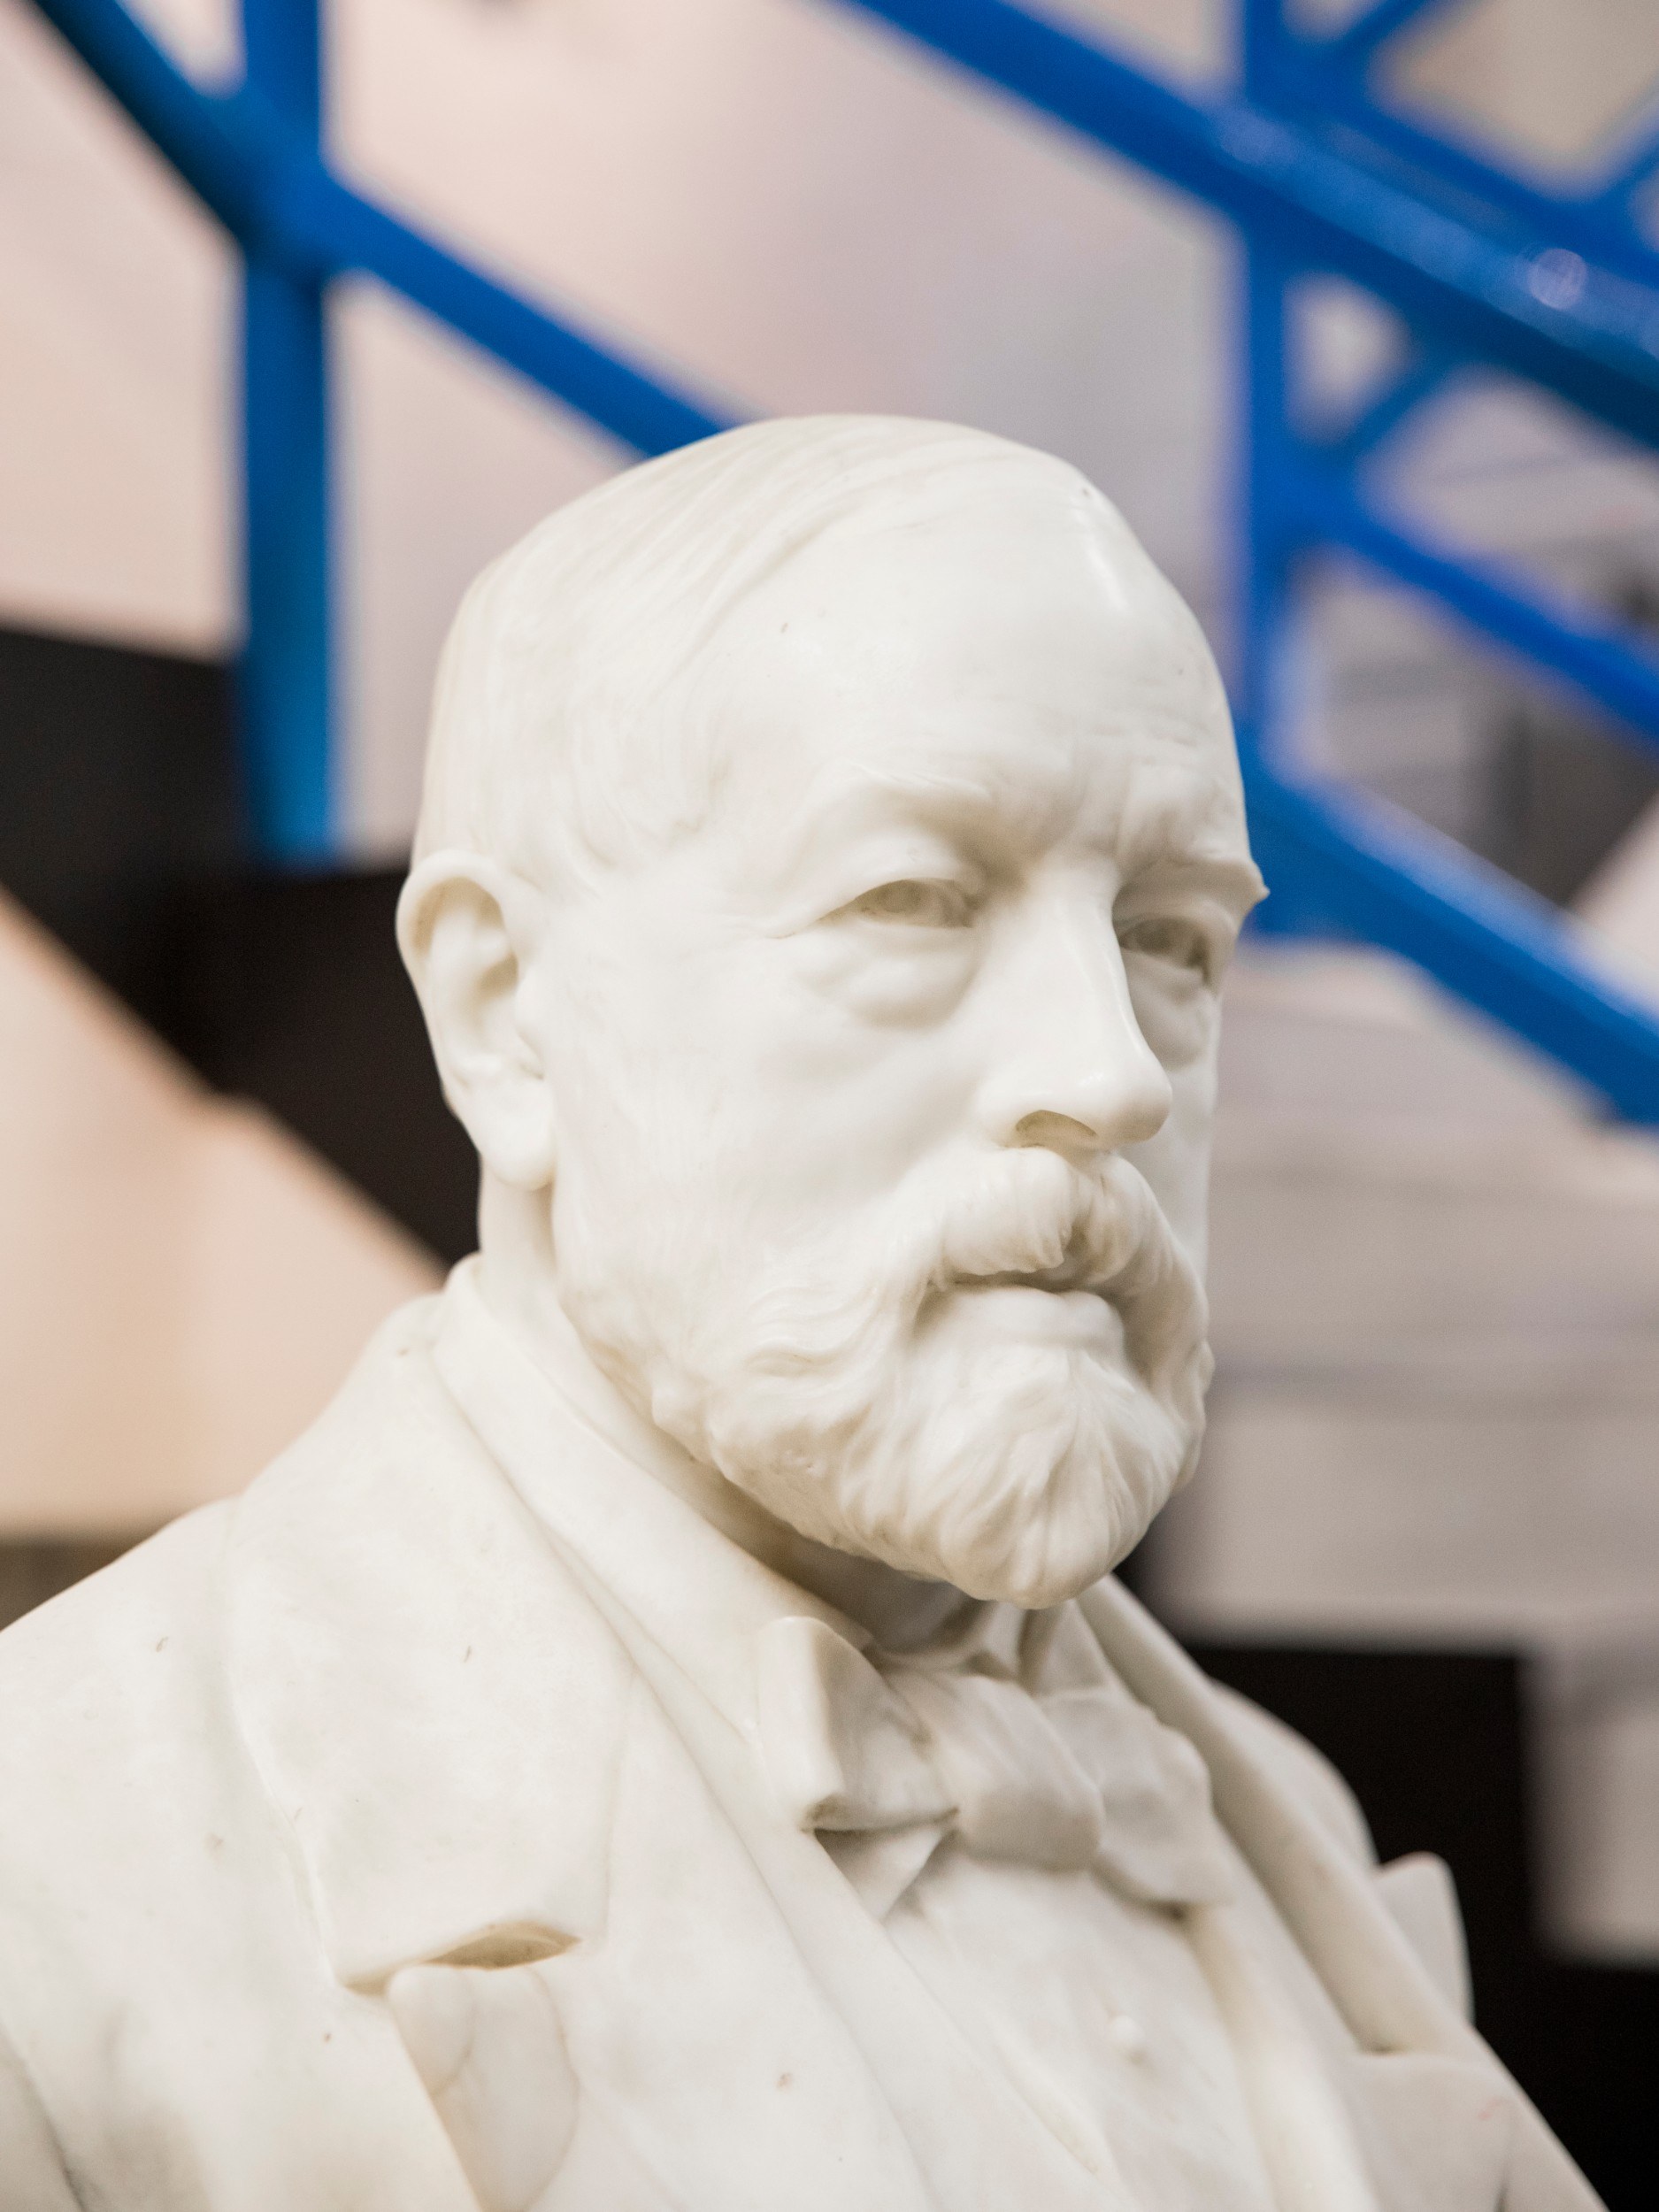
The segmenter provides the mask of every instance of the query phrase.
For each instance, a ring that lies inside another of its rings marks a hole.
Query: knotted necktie
[[[1113,1681],[1036,1696],[1010,1678],[968,1663],[941,1670],[897,1659],[873,1663],[821,1619],[793,1616],[772,1623],[757,1637],[757,1704],[764,1762],[777,1798],[798,1827],[816,1832],[873,1912],[884,1916],[949,1832],[975,1857],[1063,1870],[1094,1868],[1130,1898],[1170,1906],[1218,1901],[1232,1890],[1224,1845],[1210,1804],[1208,1774],[1198,1754]]]

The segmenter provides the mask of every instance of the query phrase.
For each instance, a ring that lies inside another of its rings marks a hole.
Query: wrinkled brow
[[[816,781],[801,807],[793,831],[803,854],[826,841],[902,824],[928,828],[986,857],[1011,845],[1038,848],[1051,841],[1076,815],[1080,788],[1075,773],[999,773],[991,767],[889,770],[865,764],[840,763]]]
[[[888,771],[865,764],[840,764],[807,795],[784,843],[789,859],[808,859],[828,843],[897,825],[920,827],[945,836],[983,862],[1032,855],[1079,831],[1087,772],[1073,762],[1053,761],[1046,774],[1040,758],[1022,762],[1018,772],[997,773],[995,768]],[[1246,907],[1260,895],[1261,882],[1248,853],[1238,802],[1227,779],[1206,772],[1200,758],[1173,762],[1170,772],[1138,779],[1109,828],[1094,841],[1126,876],[1164,868],[1202,872]]]

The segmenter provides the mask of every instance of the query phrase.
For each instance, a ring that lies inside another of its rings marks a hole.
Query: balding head
[[[733,618],[812,549],[897,541],[911,566],[964,534],[1012,541],[1040,533],[1073,540],[1088,553],[1107,603],[1164,640],[1219,706],[1220,688],[1198,626],[1112,507],[1073,467],[1042,453],[970,428],[899,419],[848,416],[764,422],[730,432],[625,472],[557,512],[482,573],[466,595],[442,657],[431,731],[416,857],[446,848],[487,855],[541,883],[563,868],[634,856],[703,821],[733,740],[722,691],[730,660],[719,650]]]

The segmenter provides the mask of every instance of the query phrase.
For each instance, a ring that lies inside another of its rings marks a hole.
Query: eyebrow
[[[1076,816],[1076,797],[1056,787],[1020,805],[995,781],[971,774],[889,772],[861,764],[844,764],[828,792],[810,792],[784,844],[789,870],[810,858],[813,846],[840,827],[860,827],[859,818],[888,807],[908,817],[916,826],[946,833],[970,850],[1007,840],[1011,828],[1016,841],[1035,847],[1056,834],[1064,822]],[[1210,824],[1172,826],[1155,809],[1150,818],[1130,828],[1124,877],[1125,885],[1166,871],[1202,879],[1221,902],[1244,911],[1258,901],[1265,887],[1253,859],[1218,844]],[[863,825],[872,831],[895,826],[890,818]]]
[[[795,857],[803,857],[817,841],[841,828],[891,828],[893,812],[908,816],[914,825],[950,833],[957,841],[985,844],[1013,835],[1034,844],[1066,810],[1064,796],[1056,791],[1022,806],[994,780],[963,773],[893,772],[858,764],[843,764],[828,790],[810,789],[787,842]],[[887,820],[859,820],[889,809]]]
[[[1125,872],[1124,888],[1172,874],[1186,880],[1242,918],[1265,894],[1266,885],[1254,860],[1231,852],[1221,852],[1195,843],[1176,848],[1148,861],[1144,866]]]

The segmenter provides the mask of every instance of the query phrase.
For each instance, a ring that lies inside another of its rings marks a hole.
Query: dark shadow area
[[[418,1007],[396,953],[393,923],[402,871],[390,869],[307,876],[248,872],[234,755],[232,680],[223,665],[169,655],[0,629],[0,883],[216,1088],[261,1102],[444,1259],[459,1258],[475,1244],[476,1169],[470,1146],[443,1104]]]
[[[209,885],[178,895],[173,933],[188,967],[171,1041],[218,1089],[259,1101],[447,1262],[460,1258],[476,1245],[477,1165],[470,1142],[443,1102],[419,1010],[396,949],[394,926],[401,870],[306,877],[257,877]]]
[[[0,883],[69,948],[82,963],[152,1024],[166,1033],[184,972],[172,901],[178,889],[234,870],[244,845],[232,739],[231,678],[220,664],[0,627]]]
[[[0,1630],[120,1556],[139,1537],[136,1532],[129,1540],[12,1540],[0,1543]]]

